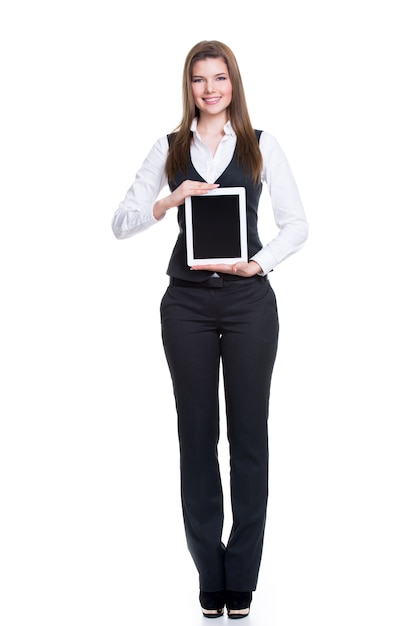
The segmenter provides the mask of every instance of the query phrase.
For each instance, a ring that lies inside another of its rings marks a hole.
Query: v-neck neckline
[[[217,183],[219,180],[225,173],[229,168],[234,160],[235,155],[236,151],[236,146],[235,146],[231,159],[228,164],[222,172],[216,179],[213,183]],[[190,156],[190,162],[194,170],[197,174],[202,180],[204,182],[208,182],[197,169],[194,164],[191,155]]]

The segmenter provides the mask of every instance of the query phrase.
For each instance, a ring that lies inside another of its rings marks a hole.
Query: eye
[[[198,77],[194,78],[192,78],[192,82],[194,83],[203,82],[203,79]]]
[[[227,79],[227,77],[225,76],[221,76],[217,77],[217,80],[222,81],[228,80]]]

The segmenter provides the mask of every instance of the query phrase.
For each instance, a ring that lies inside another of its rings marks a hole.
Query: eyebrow
[[[228,75],[227,72],[221,72],[216,74],[215,73],[214,77],[222,76],[226,76]],[[195,78],[205,78],[205,76],[201,75],[193,74],[192,77]]]

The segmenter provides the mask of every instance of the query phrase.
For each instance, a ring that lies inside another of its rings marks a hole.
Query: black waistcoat
[[[255,185],[250,175],[246,174],[239,163],[235,150],[232,160],[224,171],[214,183],[219,183],[221,187],[245,187],[246,193],[247,233],[248,253],[249,259],[262,248],[258,233],[258,206],[262,188],[262,183]],[[178,207],[178,214],[179,234],[170,259],[167,271],[167,275],[189,281],[201,282],[208,278],[212,272],[199,270],[191,271],[186,261],[185,210],[184,203]],[[205,182],[201,175],[195,169],[189,156],[188,171],[177,175],[174,180],[169,182],[171,192],[186,180],[193,180]],[[258,141],[262,131],[255,130]],[[172,135],[168,135],[168,140],[171,144]],[[227,275],[227,278],[234,279],[234,275]]]

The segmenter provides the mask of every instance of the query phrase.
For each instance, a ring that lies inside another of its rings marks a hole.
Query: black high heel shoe
[[[250,612],[250,607],[252,599],[252,592],[240,592],[228,590],[226,592],[226,604],[228,617],[232,619],[239,619],[244,618],[248,616]]]
[[[216,618],[220,617],[224,614],[225,598],[225,593],[222,589],[222,591],[212,592],[208,592],[200,591],[199,598],[203,615],[208,618]]]

